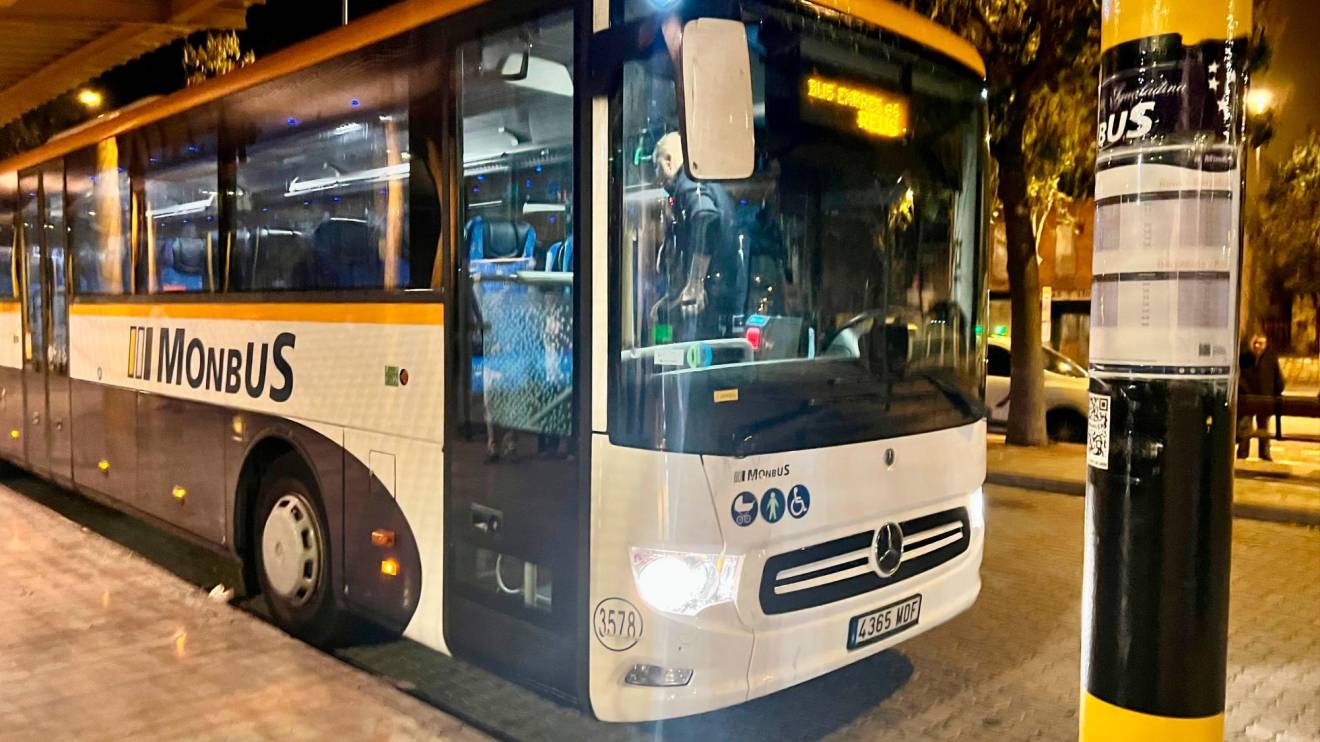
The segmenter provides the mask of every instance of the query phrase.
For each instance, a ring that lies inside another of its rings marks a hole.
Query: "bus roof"
[[[408,0],[274,53],[253,64],[153,101],[150,105],[132,104],[57,136],[41,146],[0,162],[0,174],[23,170],[106,139],[221,98],[228,95],[370,45],[441,18],[484,4],[490,0]],[[921,15],[886,0],[812,0],[818,5],[841,14],[854,16],[942,53],[984,77],[985,69],[980,56],[969,42]]]
[[[972,44],[952,31],[915,12],[888,0],[809,0],[816,4],[846,15],[854,16],[897,35],[902,36],[947,56],[983,77],[986,73],[985,65],[979,53]]]

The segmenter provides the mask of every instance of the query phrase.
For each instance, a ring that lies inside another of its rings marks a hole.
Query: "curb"
[[[996,485],[1074,496],[1085,496],[1087,486],[1082,481],[1057,479],[1010,473],[987,471],[985,483]],[[1233,517],[1264,521],[1313,526],[1320,526],[1320,510],[1283,507],[1247,502],[1235,502],[1233,506]]]
[[[986,476],[986,482],[992,484],[1047,492],[1067,495],[1084,496],[1086,492],[1086,486],[1085,482],[1070,479],[1054,479],[1014,473],[987,471]]]

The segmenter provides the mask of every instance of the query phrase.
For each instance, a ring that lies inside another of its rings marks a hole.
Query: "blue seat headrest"
[[[202,275],[206,268],[206,252],[205,241],[199,238],[176,238],[166,242],[167,265],[180,273],[192,275]]]
[[[355,219],[333,218],[318,225],[313,234],[314,262],[318,276],[318,288],[367,288],[380,286],[383,274],[383,266],[372,230],[366,221]]]
[[[573,235],[569,234],[564,241],[555,243],[547,250],[545,270],[555,272],[572,272],[574,268],[573,261]]]
[[[535,230],[527,223],[513,220],[497,219],[489,219],[483,216],[476,216],[469,220],[464,229],[464,237],[468,250],[470,260],[521,258],[531,257],[535,254],[536,242]]]

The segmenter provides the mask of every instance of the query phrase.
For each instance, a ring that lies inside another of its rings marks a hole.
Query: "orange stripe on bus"
[[[114,304],[72,304],[69,308],[70,314],[80,316],[231,320],[410,325],[443,325],[443,303],[386,303],[364,304],[304,303],[225,303]]]

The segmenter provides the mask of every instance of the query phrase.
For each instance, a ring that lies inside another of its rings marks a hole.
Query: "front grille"
[[[828,604],[892,585],[928,571],[957,557],[967,550],[970,542],[970,527],[966,509],[961,507],[912,519],[899,524],[903,537],[902,557],[898,568],[890,577],[883,577],[877,572],[873,555],[876,530],[873,529],[777,555],[768,559],[764,568],[759,593],[762,612],[768,615],[781,614]]]

